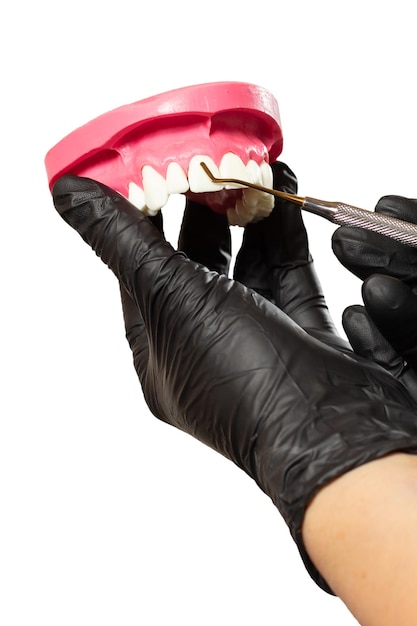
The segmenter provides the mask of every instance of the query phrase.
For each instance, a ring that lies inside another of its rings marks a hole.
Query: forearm
[[[417,596],[415,592],[415,582],[417,578],[417,456],[398,453],[365,464],[347,473],[320,490],[307,509],[303,525],[303,541],[312,560],[334,591],[343,601],[362,626],[415,626],[417,610]]]

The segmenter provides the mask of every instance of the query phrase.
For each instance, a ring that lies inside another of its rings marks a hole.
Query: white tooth
[[[262,179],[262,185],[269,188],[273,187],[273,175],[271,166],[264,161],[260,166],[261,173]]]
[[[272,194],[261,192],[259,195],[258,200],[257,209],[262,210],[267,210],[269,214],[272,209],[274,205],[274,197]]]
[[[244,164],[242,160],[235,154],[230,152],[223,155],[220,165],[219,169],[221,178],[237,178],[243,180],[247,180],[248,173]],[[232,189],[241,188],[241,186],[237,184],[229,184],[225,185],[225,189]]]
[[[247,222],[244,217],[238,214],[236,210],[237,209],[228,209],[227,211],[228,223],[232,226],[241,226],[241,227],[245,226]]]
[[[268,215],[271,211],[274,205],[274,198],[272,194],[249,188],[245,188],[242,193],[242,198],[243,204],[246,209],[256,210],[256,215],[260,214],[261,215],[265,214]],[[255,162],[255,166],[248,163],[248,167],[253,173],[257,173],[259,176],[259,180],[253,181],[265,185],[264,178],[269,182],[269,172],[272,176],[272,171],[269,165],[265,163],[260,168]],[[268,184],[268,188],[272,186],[272,179],[270,184]],[[264,177],[262,177],[262,172],[264,172]]]
[[[147,216],[156,216],[160,210],[161,209],[150,209],[147,207],[145,207],[143,211]]]
[[[273,207],[267,208],[268,207],[263,207],[259,208],[258,206],[257,211],[254,220],[255,221],[259,221],[269,216],[271,212]]]
[[[146,203],[145,200],[145,196],[143,191],[135,182],[130,182],[128,186],[128,200],[139,209],[142,211],[145,207]]]
[[[238,200],[234,209],[228,209],[227,213],[229,224],[243,227],[255,220],[256,214],[252,211],[246,210]]]
[[[247,217],[255,215],[257,212],[257,207],[253,207],[247,206],[244,203],[241,199],[236,200],[235,209],[237,213],[237,214],[243,217]]]
[[[166,178],[167,188],[168,194],[184,193],[188,191],[189,187],[188,181],[185,172],[179,164],[175,162],[172,162],[168,165]]]
[[[149,210],[149,214],[152,214],[166,204],[168,200],[168,195],[167,184],[165,180],[155,169],[148,165],[143,167],[142,172],[143,183],[146,205]]]
[[[249,180],[254,183],[261,184],[262,184],[262,177],[260,167],[257,163],[257,162],[251,159],[247,162],[246,168],[249,175],[248,181]]]
[[[252,207],[256,207],[259,203],[260,197],[264,193],[257,190],[250,188],[245,188],[242,193],[242,197],[243,203],[246,208]]]
[[[188,171],[188,178],[190,191],[198,193],[203,192],[219,191],[224,188],[224,185],[212,182],[201,166],[201,162],[204,162],[208,167],[215,178],[221,177],[219,171],[212,158],[206,155],[194,155],[190,161]]]

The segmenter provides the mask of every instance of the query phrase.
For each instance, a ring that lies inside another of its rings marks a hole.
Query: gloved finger
[[[351,345],[356,354],[375,362],[383,367],[391,373],[397,378],[401,377],[405,367],[404,360],[395,350],[390,343],[386,340],[368,314],[364,306],[360,305],[353,305],[346,308],[342,316],[342,324]]]
[[[120,284],[120,290],[125,327],[126,337],[132,352],[134,365],[140,381],[143,384],[147,369],[149,358],[149,348],[147,335],[142,316],[136,303],[124,287]]]
[[[271,258],[271,252],[267,247],[272,245],[273,250],[272,255],[286,257],[289,247],[289,243],[281,230],[284,225],[280,223],[282,213],[288,203],[275,197],[274,207],[270,215],[266,218],[258,222],[248,224],[245,228],[241,247],[237,255],[234,270],[234,278],[240,282],[253,289],[275,303],[273,265]],[[271,165],[273,176],[273,188],[290,193],[297,193],[297,180],[295,175],[287,165],[278,161]],[[302,240],[303,252],[308,251],[308,242],[300,214],[302,233]],[[287,224],[289,238],[297,234],[297,230],[291,233],[291,225]],[[285,303],[281,300],[277,305],[283,308]],[[267,237],[267,229],[271,230],[271,237]],[[280,250],[283,243],[285,250]]]
[[[285,256],[285,251],[280,249],[281,244],[283,239],[286,249],[288,244],[280,231],[280,225],[275,223],[280,220],[280,214],[287,203],[279,198],[275,198],[274,207],[268,217],[258,222],[248,224],[245,228],[242,241],[242,245],[237,255],[233,274],[235,279],[259,293],[275,303],[275,296],[273,292],[273,278],[271,270],[270,253],[267,246],[272,244],[265,236],[266,229],[271,228],[273,240],[272,247],[279,249],[278,254]],[[297,179],[294,173],[286,164],[277,161],[271,165],[273,178],[273,188],[288,193],[297,193]],[[303,234],[306,242],[307,238],[304,230]],[[288,232],[289,237],[295,233]],[[279,306],[283,305],[282,301]]]
[[[281,200],[271,215],[269,224],[265,222],[265,246],[267,253],[267,263],[269,267],[272,283],[272,290],[277,304],[295,321],[302,327],[309,331],[318,330],[338,335],[327,307],[321,285],[314,268],[313,260],[309,248],[307,233],[303,222],[301,210],[293,203]],[[277,164],[273,169],[275,187],[289,193],[297,193],[297,182],[294,174],[288,167],[282,164]]]
[[[212,270],[228,276],[231,258],[231,236],[227,216],[217,213],[205,205],[187,199],[179,236],[178,248],[194,261],[203,265]]]
[[[242,244],[236,256],[233,274],[233,278],[244,285],[258,293],[270,301],[274,302],[268,269],[265,256],[262,222],[249,224],[245,227],[242,240]]]
[[[327,307],[320,283],[314,269],[313,261],[309,250],[308,239],[300,209],[293,203],[276,198],[274,208],[269,217],[256,224],[246,227],[242,248],[237,258],[235,272],[235,277],[249,286],[256,285],[256,290],[263,294],[267,293],[272,301],[302,327],[312,333],[318,331],[337,336],[337,332],[333,323]],[[297,191],[297,178],[285,163],[277,162],[272,165],[274,188],[294,195]]]
[[[387,195],[380,198],[375,208],[375,212],[413,223],[417,223],[417,200],[396,195]]]
[[[163,216],[162,211],[159,211],[156,215],[150,216],[148,216],[148,218],[158,230],[161,234],[164,234],[163,225]]]
[[[160,267],[169,258],[177,254],[149,219],[119,194],[110,188],[91,179],[74,176],[65,176],[58,180],[52,189],[55,207],[63,219],[74,228],[112,270],[133,298],[138,298],[135,285],[139,268],[145,273],[140,290],[145,298],[152,285],[153,277],[157,275]]]
[[[166,376],[171,382],[164,381],[167,386],[179,376],[184,376],[184,371],[199,370],[199,362],[214,334],[224,332],[218,327],[220,311],[230,292],[240,291],[233,282],[188,259],[182,252],[174,250],[148,218],[115,191],[90,179],[69,176],[58,180],[53,189],[54,202],[58,212],[84,239],[112,270],[138,307],[148,336],[151,373],[145,373],[146,381],[144,388],[145,397],[155,415],[169,415],[172,411],[170,394],[162,395],[157,393],[158,377]],[[237,309],[230,306],[231,312],[223,311],[225,317],[235,318]],[[210,331],[205,322],[209,315],[216,319]],[[142,344],[138,348],[142,355],[141,368],[144,361]],[[132,322],[129,317],[129,327],[137,325],[137,321]],[[128,308],[128,314],[133,315],[132,310]],[[228,320],[226,327],[233,322]]]
[[[393,347],[413,369],[417,369],[417,297],[405,283],[393,277],[380,275],[372,275],[364,282],[362,292],[364,303],[368,313],[382,334]]]
[[[341,227],[334,232],[332,239],[333,252],[341,263],[351,272],[363,280],[375,273],[393,276],[403,280],[413,288],[417,289],[417,249],[395,241],[385,236],[361,228]],[[377,203],[375,211],[393,217],[417,224],[417,201],[399,196],[385,196]]]

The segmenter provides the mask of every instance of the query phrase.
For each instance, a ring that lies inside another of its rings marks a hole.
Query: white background
[[[1,10],[1,241],[2,298],[1,303],[0,540],[0,623],[4,626],[40,624],[44,626],[161,626],[167,624],[233,626],[273,625],[348,626],[357,623],[341,602],[319,590],[307,575],[280,514],[247,476],[212,450],[152,418],[144,403],[124,335],[116,279],[56,213],[48,190],[43,161],[46,151],[66,134],[96,116],[118,106],[184,85],[222,80],[253,82],[271,90],[279,102],[285,141],[282,157],[299,176],[299,193],[373,208],[380,195],[392,193],[417,197],[416,150],[417,134],[416,41],[413,3],[355,0],[345,4],[322,0],[246,2],[231,0],[201,3],[184,0],[52,3],[43,1],[4,3]],[[360,283],[341,267],[331,252],[330,239],[334,226],[317,217],[306,215],[312,251],[336,323],[346,305],[360,301]],[[175,210],[167,234],[175,239]]]

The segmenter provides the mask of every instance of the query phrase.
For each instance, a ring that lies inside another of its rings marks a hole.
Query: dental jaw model
[[[282,151],[283,140],[278,105],[272,94],[264,88],[252,84],[236,82],[221,82],[190,86],[167,92],[115,109],[96,118],[65,137],[46,154],[45,162],[50,189],[58,178],[68,173],[90,178],[105,184],[120,193],[139,209],[150,215],[155,215],[167,202],[170,194],[183,194],[221,213],[227,213],[230,225],[243,225],[267,217],[273,208],[274,196],[252,189],[244,189],[237,185],[222,185],[212,182],[201,166],[201,162],[206,163],[213,175],[220,178],[238,178],[269,187],[273,185],[270,163],[274,162]]]

